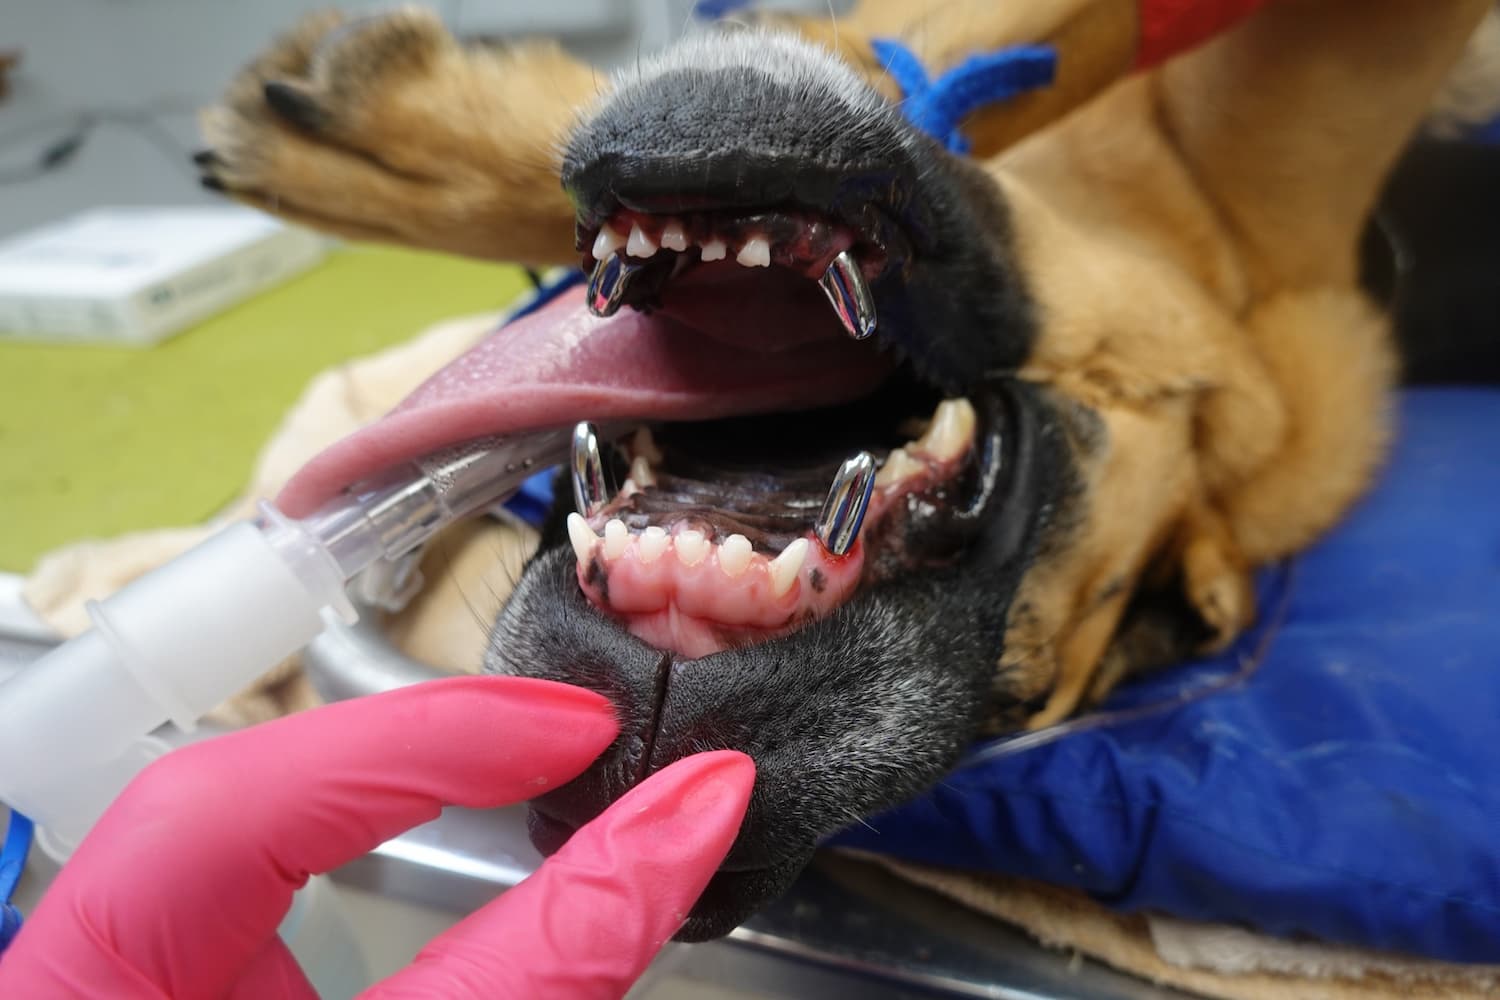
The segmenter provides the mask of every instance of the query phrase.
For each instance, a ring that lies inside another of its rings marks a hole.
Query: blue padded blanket
[[[980,746],[959,769],[921,799],[839,835],[834,842],[928,863],[1031,877],[1078,888],[1119,911],[1154,909],[1189,918],[1238,923],[1280,936],[1306,935],[1459,961],[1500,961],[1500,390],[1408,390],[1400,399],[1397,444],[1377,487],[1328,538],[1260,581],[1262,623],[1227,655],[1130,684],[1102,708],[1110,722],[1025,749]],[[1161,712],[1129,710],[1166,703],[1209,684],[1222,689]],[[1243,667],[1256,652],[1264,654],[1251,674]]]

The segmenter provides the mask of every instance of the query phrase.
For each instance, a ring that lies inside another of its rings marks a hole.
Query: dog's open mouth
[[[944,399],[899,369],[874,392],[841,405],[823,407],[815,394],[790,413],[645,428],[602,454],[591,435],[575,443],[575,513],[567,522],[581,586],[593,604],[650,645],[694,658],[783,634],[840,607],[861,587],[953,554],[932,549],[936,524],[971,498],[982,472],[976,457],[977,414],[967,399]],[[867,283],[899,262],[884,239],[809,211],[650,213],[616,208],[601,225],[580,224],[578,238],[592,276],[586,302],[594,315],[613,316],[626,304],[646,314],[652,323],[681,325],[708,342],[801,364],[807,347],[870,337],[877,323]],[[880,361],[873,344],[864,353]]]
[[[580,219],[577,241],[592,278],[581,303],[575,295],[503,329],[430,380],[385,421],[313,463],[282,498],[300,509],[380,467],[460,440],[589,418],[642,427],[614,443],[590,435],[575,444],[574,489],[577,512],[567,520],[580,586],[593,605],[653,647],[693,658],[774,638],[834,612],[862,589],[912,570],[938,567],[956,559],[978,506],[994,482],[1000,449],[984,446],[998,419],[992,407],[945,395],[900,362],[879,335],[869,282],[898,283],[909,249],[893,225],[873,230],[804,209],[650,212],[616,206],[595,223]]]

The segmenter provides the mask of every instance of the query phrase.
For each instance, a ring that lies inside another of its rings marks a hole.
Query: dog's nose
[[[563,181],[585,223],[596,223],[618,206],[656,213],[728,210],[791,204],[835,209],[844,204],[895,201],[892,192],[910,185],[911,159],[906,153],[901,121],[884,101],[834,57],[812,45],[778,35],[712,36],[671,53],[623,80],[594,116],[575,131],[564,155]]]

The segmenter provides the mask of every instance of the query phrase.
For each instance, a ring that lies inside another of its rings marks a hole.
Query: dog
[[[838,21],[777,17],[698,34],[607,79],[550,44],[463,46],[422,9],[363,19],[313,16],[248,66],[204,117],[206,185],[330,234],[539,266],[583,263],[591,285],[509,328],[517,371],[493,367],[493,393],[520,401],[569,383],[553,418],[645,425],[615,442],[584,434],[577,498],[560,502],[495,626],[484,669],[582,684],[611,697],[622,736],[584,776],[532,803],[532,839],[546,853],[649,773],[693,751],[736,747],[756,759],[757,789],[735,846],[678,935],[688,941],[723,935],[790,884],[826,835],[932,785],[976,736],[1051,724],[1096,701],[1128,675],[1227,646],[1255,617],[1251,570],[1300,550],[1339,519],[1372,480],[1390,434],[1385,406],[1398,367],[1388,320],[1360,287],[1356,249],[1382,182],[1487,5],[1479,0],[1274,0],[1220,36],[1149,71],[1132,71],[1140,25],[1133,0],[1043,0],[1027,4],[866,0]],[[903,120],[898,90],[870,42],[900,37],[937,73],[975,51],[1046,42],[1059,53],[1054,85],[968,116],[969,157],[956,156]]]

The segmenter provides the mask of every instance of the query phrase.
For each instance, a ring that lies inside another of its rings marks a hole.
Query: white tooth
[[[625,243],[625,239],[609,225],[605,224],[600,230],[596,238],[593,248],[593,255],[596,260],[603,260]]]
[[[771,576],[773,595],[778,598],[785,595],[797,578],[805,560],[809,547],[809,542],[804,538],[798,538],[791,543],[770,563],[768,568]]]
[[[680,222],[674,219],[666,224],[660,238],[660,245],[668,249],[680,252],[685,250],[688,244],[684,230]]]
[[[641,427],[636,432],[632,440],[632,454],[645,457],[650,463],[658,463],[662,461],[663,456],[659,449],[654,442],[654,438],[649,428]]]
[[[641,229],[638,223],[633,223],[626,247],[628,255],[641,258],[648,258],[654,255],[658,248],[657,244]]]
[[[688,566],[696,565],[707,556],[709,549],[709,544],[703,533],[692,529],[686,529],[677,534],[674,541],[675,551],[680,562]]]
[[[932,422],[918,444],[920,449],[942,461],[951,460],[961,455],[972,439],[976,421],[974,409],[967,399],[944,400],[935,410]]]
[[[582,516],[575,512],[568,515],[566,523],[569,537],[579,563],[586,564],[591,559],[594,546],[598,541],[598,537]]]
[[[752,546],[748,539],[740,534],[733,534],[719,546],[718,557],[720,568],[728,577],[738,577],[748,568],[752,553]]]
[[[644,455],[637,454],[632,461],[630,469],[630,478],[640,489],[654,485],[655,479],[649,464]]]
[[[924,467],[921,463],[915,460],[902,448],[896,448],[888,455],[875,479],[875,487],[880,488],[895,484],[913,474],[921,471]]]
[[[727,255],[727,246],[724,241],[714,238],[702,245],[701,257],[702,261],[715,261],[724,259]]]
[[[762,236],[752,236],[743,245],[737,255],[737,262],[746,267],[768,267],[770,262],[770,243]]]
[[[664,529],[658,526],[649,526],[643,532],[637,544],[639,555],[643,563],[652,563],[662,556],[667,548],[669,539]]]
[[[617,518],[612,518],[605,524],[604,539],[604,554],[607,559],[617,559],[624,554],[630,540],[630,533],[624,522]]]

